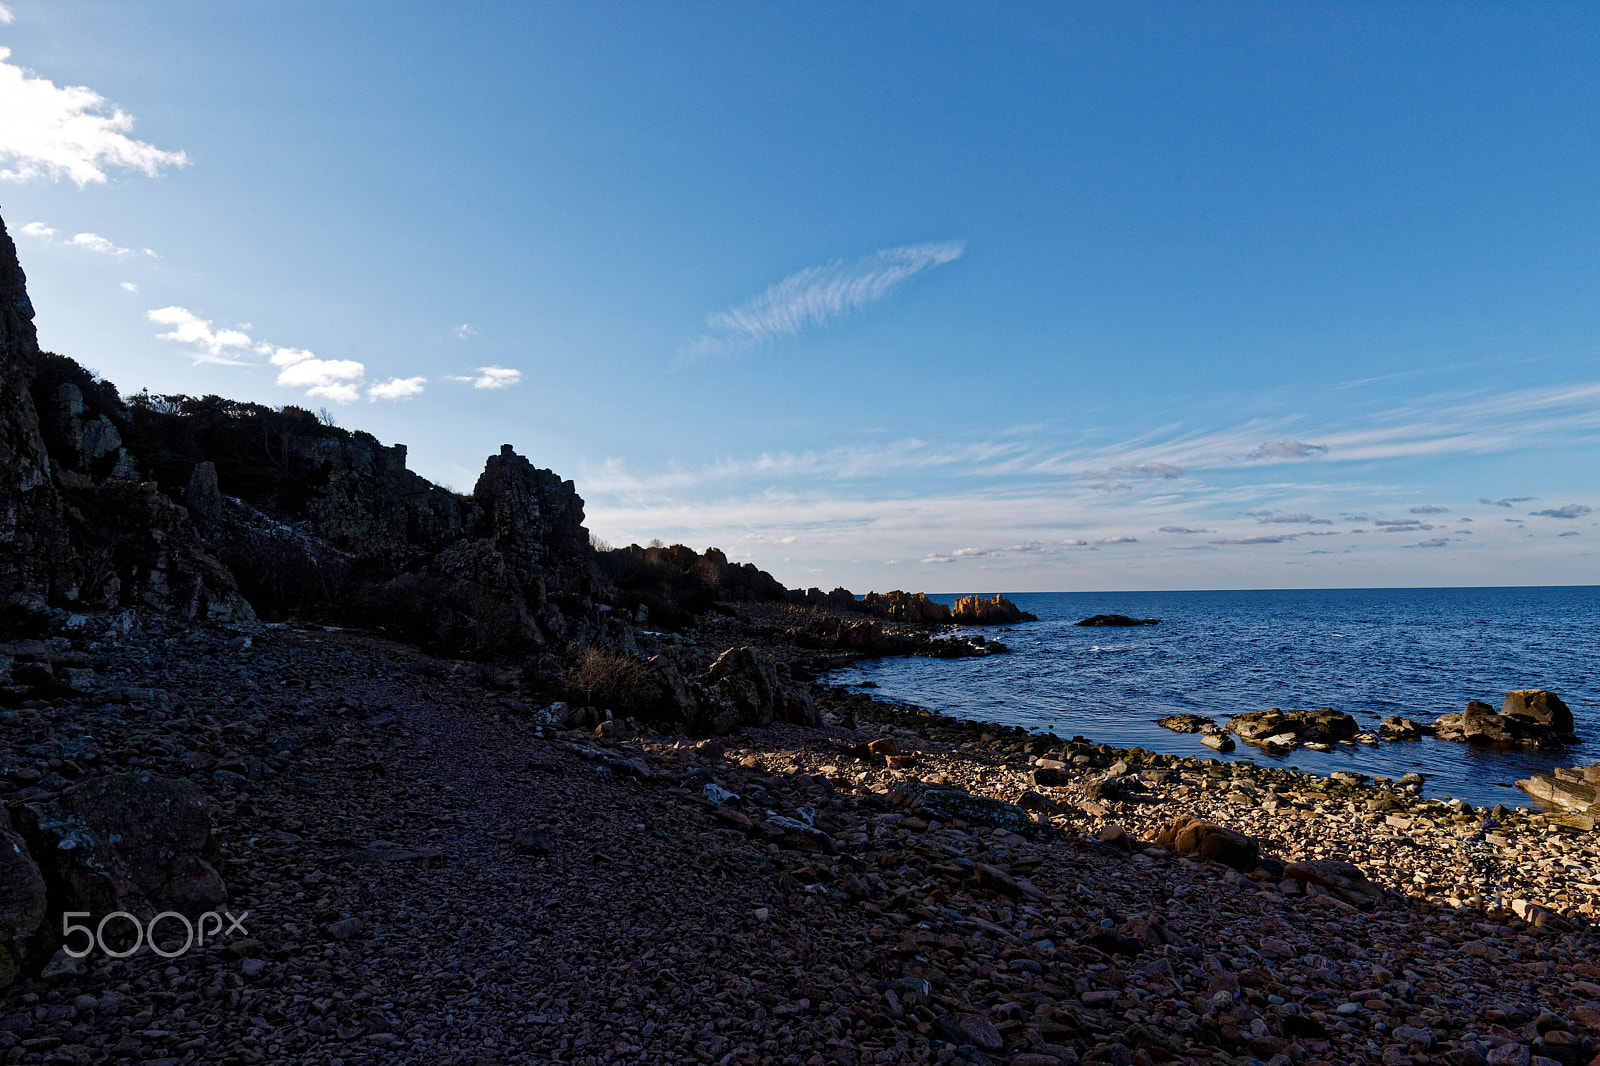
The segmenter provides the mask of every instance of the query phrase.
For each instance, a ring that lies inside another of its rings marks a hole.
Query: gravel
[[[1078,1062],[1365,1063],[1591,1062],[1600,1011],[1600,951],[1591,922],[1599,863],[1593,834],[1555,832],[1530,819],[1481,829],[1482,812],[1369,806],[1382,789],[1065,744],[1050,748],[1058,786],[1036,785],[1022,738],[821,691],[829,726],[748,729],[709,746],[673,736],[563,733],[479,682],[477,672],[368,635],[277,629],[249,644],[207,632],[138,632],[74,649],[95,669],[96,693],[10,712],[2,748],[17,804],[53,771],[64,781],[129,767],[198,779],[213,799],[232,911],[245,926],[178,957],[90,955],[82,973],[23,981],[0,993],[0,1052],[6,1062],[455,1063],[773,1063],[1006,1062],[1028,1066]],[[1182,814],[1255,836],[1269,859],[1245,873],[1154,847],[1155,835]],[[1026,807],[1011,829],[942,819],[918,806],[918,781]],[[1285,863],[1351,862],[1379,888],[1375,897],[1278,877]],[[1119,787],[1096,786],[1120,760]]]

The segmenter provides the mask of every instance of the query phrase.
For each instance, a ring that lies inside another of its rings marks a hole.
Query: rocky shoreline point
[[[824,672],[873,655],[1000,655],[1005,646],[942,618],[925,595],[795,591],[714,549],[592,545],[574,486],[505,448],[489,457],[471,495],[451,493],[406,471],[404,448],[328,425],[306,411],[183,396],[130,398],[65,357],[39,351],[21,268],[0,225],[0,830],[0,1059],[7,1063],[313,1064],[704,1063],[745,1066],[1227,1063],[1293,1066],[1594,1062],[1600,1006],[1596,836],[1538,812],[1477,809],[1421,796],[1420,781],[1308,776],[1253,764],[1170,757],[943,717],[816,682]]]

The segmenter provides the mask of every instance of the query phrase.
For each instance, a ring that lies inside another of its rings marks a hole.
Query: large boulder
[[[1193,816],[1179,816],[1155,838],[1158,845],[1183,854],[1194,855],[1204,860],[1215,861],[1243,871],[1253,870],[1260,862],[1259,844],[1253,837]]]
[[[1330,743],[1354,737],[1359,731],[1359,725],[1350,715],[1326,707],[1315,710],[1292,710],[1285,712],[1275,708],[1233,716],[1227,728],[1249,744],[1264,744],[1267,740],[1289,736],[1294,743]]]
[[[1574,732],[1574,719],[1570,709],[1561,698],[1550,692],[1540,689],[1514,690],[1506,694],[1500,713],[1528,723],[1536,724],[1556,733],[1570,734]]]
[[[969,823],[1020,832],[1033,825],[1032,817],[1019,806],[1000,800],[971,794],[956,789],[919,782],[904,782],[894,786],[890,794],[890,799],[914,812],[946,822],[957,820]]]
[[[1333,859],[1315,859],[1285,864],[1282,877],[1309,885],[1316,885],[1360,908],[1369,910],[1384,897],[1383,889],[1369,879],[1361,868],[1349,862]]]
[[[226,901],[226,887],[216,868],[220,857],[205,796],[194,783],[135,772],[102,776],[74,785],[52,800],[25,806],[22,815],[23,830],[50,892],[52,912],[85,911],[98,917],[121,909],[145,921],[162,910],[175,910],[191,916]]]
[[[1557,768],[1548,774],[1539,774],[1516,782],[1517,786],[1547,808],[1545,817],[1553,823],[1580,829],[1593,830],[1600,821],[1600,762],[1587,767],[1573,768]]]
[[[22,838],[12,830],[8,819],[0,820],[0,988],[12,984],[28,957],[28,942],[43,924],[46,914],[46,887],[38,867],[29,853]]]
[[[1555,749],[1576,742],[1573,717],[1569,708],[1560,698],[1544,690],[1528,689],[1507,693],[1501,711],[1497,713],[1489,704],[1476,700],[1470,701],[1462,712],[1443,715],[1433,723],[1434,734],[1440,739],[1464,742],[1485,747],[1513,747],[1532,750]]]
[[[812,726],[820,725],[820,714],[808,691],[783,676],[783,671],[768,654],[750,646],[726,650],[704,674],[695,679],[701,687],[694,716],[689,722],[689,732],[699,735],[724,735],[744,725],[768,725],[776,721]]]

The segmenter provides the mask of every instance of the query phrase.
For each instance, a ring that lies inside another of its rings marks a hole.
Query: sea
[[[874,697],[965,718],[1162,753],[1274,764],[1323,775],[1342,769],[1395,779],[1411,771],[1425,774],[1427,795],[1458,798],[1479,806],[1538,806],[1513,782],[1554,767],[1600,763],[1600,586],[1548,587],[1007,594],[1040,621],[982,630],[1010,647],[1010,654],[968,659],[891,658],[868,661],[832,674],[838,685],[875,684]],[[1228,716],[1257,710],[1333,707],[1374,732],[1383,716],[1402,715],[1426,724],[1476,698],[1499,708],[1507,691],[1542,687],[1560,696],[1573,711],[1580,743],[1559,752],[1498,751],[1437,740],[1340,745],[1328,754],[1300,748],[1278,757],[1241,743],[1234,753],[1219,754],[1201,744],[1197,734],[1179,734],[1154,724],[1165,715],[1196,712],[1225,725]],[[1110,613],[1161,620],[1159,625],[1125,628],[1079,627],[1079,619]],[[930,597],[953,605],[957,594]]]

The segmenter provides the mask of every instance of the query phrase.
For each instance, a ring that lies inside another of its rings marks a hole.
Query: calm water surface
[[[988,634],[1007,643],[1013,654],[969,660],[884,659],[838,672],[831,679],[842,684],[876,681],[876,696],[961,716],[1166,753],[1279,763],[1322,774],[1345,768],[1393,778],[1413,770],[1428,774],[1430,795],[1458,797],[1475,804],[1532,805],[1510,782],[1557,765],[1586,765],[1600,760],[1600,586],[1526,588],[1015,594],[1009,598],[1041,620]],[[1223,723],[1228,715],[1268,708],[1335,707],[1373,731],[1383,716],[1398,714],[1427,723],[1478,698],[1498,708],[1507,690],[1535,687],[1552,690],[1572,707],[1582,744],[1561,754],[1486,751],[1437,740],[1346,746],[1327,754],[1300,749],[1278,758],[1242,744],[1232,755],[1218,756],[1192,735],[1176,734],[1153,723],[1169,713],[1199,713]],[[1077,627],[1075,621],[1101,612],[1161,618],[1161,625],[1121,629]]]

